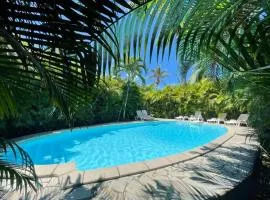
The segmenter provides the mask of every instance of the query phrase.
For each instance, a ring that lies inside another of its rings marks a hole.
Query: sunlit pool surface
[[[194,148],[208,143],[226,133],[227,129],[221,126],[215,125],[199,124],[187,122],[167,121],[159,121],[155,122],[130,123],[109,125],[61,131],[58,133],[50,134],[19,142],[19,145],[29,153],[34,163],[40,165],[75,162],[77,170],[84,170],[108,167],[158,158],[187,151]]]

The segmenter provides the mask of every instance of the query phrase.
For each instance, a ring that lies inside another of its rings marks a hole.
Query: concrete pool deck
[[[37,167],[37,171],[44,187],[36,193],[29,191],[25,197],[16,192],[7,194],[7,199],[110,199],[165,199],[169,197],[168,199],[207,199],[224,195],[250,176],[253,171],[255,161],[257,157],[258,148],[255,136],[247,138],[248,134],[253,134],[253,130],[249,128],[232,126],[228,128],[228,133],[206,145],[190,151],[186,153],[178,154],[150,161],[141,162],[104,169],[92,170],[81,172],[76,170],[74,163],[70,163],[63,165],[45,166]]]

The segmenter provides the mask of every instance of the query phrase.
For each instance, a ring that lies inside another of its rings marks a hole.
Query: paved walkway
[[[55,177],[42,179],[44,187],[38,193],[28,192],[26,197],[15,193],[8,194],[5,198],[10,200],[25,199],[29,200],[40,199],[65,199],[69,200],[96,199],[134,200],[151,199],[207,199],[223,195],[248,177],[252,172],[257,153],[257,141],[255,137],[248,137],[248,135],[253,133],[250,128],[235,128],[236,134],[229,140],[220,147],[202,156],[197,157],[193,159],[170,166],[147,172],[135,175],[128,176],[106,181],[84,185],[75,188],[63,189],[61,182],[61,177]]]

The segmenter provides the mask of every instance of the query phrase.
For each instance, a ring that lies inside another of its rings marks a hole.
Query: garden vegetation
[[[270,28],[270,0],[151,0],[147,1],[135,0],[98,1],[92,0],[39,1],[21,0],[16,1],[2,0],[0,6],[0,128],[1,132],[0,147],[0,179],[2,184],[8,182],[13,189],[21,189],[29,186],[34,189],[39,185],[31,159],[26,152],[15,143],[3,138],[10,138],[43,131],[123,120],[133,120],[137,109],[147,109],[156,117],[172,118],[178,115],[190,115],[196,110],[201,110],[205,118],[214,117],[220,112],[227,112],[229,117],[235,117],[244,112],[250,113],[250,125],[256,128],[263,149],[270,150]],[[147,58],[151,61],[156,53],[156,59],[164,59],[165,52],[172,53],[173,48],[177,55],[182,85],[167,86],[162,89],[158,89],[161,79],[167,75],[160,68],[153,72],[154,84],[150,86],[143,85],[144,76],[140,73],[148,67],[138,63]],[[8,159],[7,152],[10,148],[14,156],[19,151],[20,158],[17,163]],[[187,80],[186,74],[190,68],[195,69],[191,81]],[[124,77],[118,74],[125,73],[129,76]],[[142,84],[136,80],[141,76]]]

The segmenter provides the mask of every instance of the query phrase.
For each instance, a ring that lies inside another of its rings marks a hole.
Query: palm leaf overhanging
[[[34,167],[33,163],[28,154],[20,147],[16,143],[0,138],[0,186],[5,187],[9,189],[14,189],[22,191],[24,188],[25,190],[29,187],[35,190],[40,186]]]
[[[142,2],[135,0],[127,1],[123,0],[111,1],[96,1],[92,0],[88,1],[83,0],[77,1],[72,0],[60,1],[50,1],[22,0],[14,1],[4,0],[0,2],[0,57],[1,61],[0,68],[0,82],[1,95],[5,97],[0,103],[6,106],[1,106],[0,113],[0,117],[12,114],[16,106],[14,98],[18,92],[26,92],[30,94],[37,91],[41,88],[47,88],[52,100],[57,106],[61,108],[68,120],[72,117],[72,113],[80,105],[88,103],[92,87],[102,72],[105,74],[105,68],[102,68],[102,58],[99,54],[99,48],[102,47],[114,58],[114,62],[118,62],[118,57],[119,53],[113,54],[112,47],[104,37],[110,38],[111,42],[117,46],[118,43],[117,38],[111,27],[117,20],[127,13],[146,3],[147,1]]]
[[[202,60],[204,56],[237,74],[246,77],[254,83],[269,86],[270,63],[269,0],[237,0],[217,0],[213,1],[205,0],[157,0],[149,1],[129,0],[104,0],[100,1],[88,0],[43,1],[39,0],[1,0],[0,5],[0,117],[16,115],[16,99],[24,95],[31,95],[42,90],[47,89],[53,102],[61,108],[68,120],[71,120],[73,114],[77,107],[88,103],[92,87],[101,74],[105,75],[107,67],[116,66],[121,59],[129,64],[131,56],[145,59],[148,55],[152,60],[155,49],[158,57],[163,57],[167,46],[170,53],[174,42],[177,48],[177,54],[181,60],[195,63]],[[30,173],[34,174],[31,161],[27,165],[23,165]],[[5,153],[6,142],[1,142],[1,153]],[[3,162],[2,169],[6,166],[12,166]]]
[[[178,58],[183,61],[194,62],[192,63],[200,62],[206,57],[232,72],[246,76],[247,72],[249,77],[252,76],[252,80],[259,84],[269,80],[270,48],[270,32],[269,28],[270,20],[269,0],[260,1],[256,0],[240,0],[236,1],[220,0],[211,1],[207,0],[193,0],[185,1],[171,0],[167,1],[159,0],[155,0],[145,5],[140,9],[136,10],[132,15],[128,15],[116,24],[116,29],[120,31],[118,35],[119,38],[124,38],[120,43],[121,57],[134,56],[144,57],[149,56],[151,60],[154,49],[157,49],[157,58],[164,55],[165,48],[168,48],[170,53],[174,42],[176,43]],[[111,39],[107,38],[108,42]]]
[[[104,37],[109,38],[117,46],[118,41],[112,29],[114,23],[126,14],[139,7],[145,4],[147,1],[128,0],[130,1],[120,0],[112,1],[106,0],[102,1],[88,0],[43,1],[35,0],[2,0],[0,3],[0,119],[7,117],[13,117],[17,114],[16,101],[19,98],[23,99],[26,96],[30,96],[35,97],[35,93],[42,91],[47,90],[53,103],[60,108],[65,115],[68,121],[72,121],[72,116],[77,107],[89,103],[91,93],[91,89],[95,84],[101,73],[105,74],[105,68],[102,68],[102,58],[99,54],[99,50],[102,46],[113,58],[116,64],[119,60],[119,53],[114,54],[117,49],[112,50],[111,46]],[[4,139],[0,138],[0,186],[4,185],[21,190],[29,186],[35,190],[37,181],[33,163],[27,153],[17,145]]]

